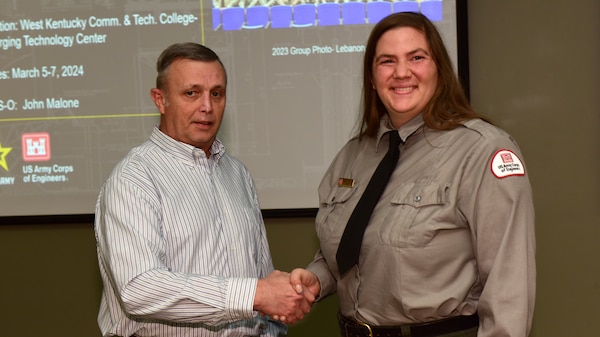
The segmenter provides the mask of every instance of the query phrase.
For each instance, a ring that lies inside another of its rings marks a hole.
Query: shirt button
[[[414,201],[416,202],[420,202],[421,200],[421,196],[415,196]]]

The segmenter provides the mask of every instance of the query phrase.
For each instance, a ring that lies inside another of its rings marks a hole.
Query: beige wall
[[[600,253],[600,186],[600,37],[600,0],[567,1],[563,0],[470,0],[469,5],[469,25],[471,88],[473,105],[515,136],[522,148],[533,187],[537,213],[538,265],[538,296],[532,337],[577,336],[597,336],[597,315],[600,311],[600,268],[597,260]],[[97,268],[92,224],[82,224],[14,226],[7,223],[0,227],[0,254],[2,265],[0,276],[0,335],[13,337],[46,336],[89,337],[100,336],[95,322],[101,285]],[[312,219],[267,219],[267,226],[276,267],[286,270],[307,264],[317,247]],[[290,329],[290,336],[336,336],[335,322],[336,298],[332,297],[316,307],[306,320]]]
[[[470,1],[469,8],[472,104],[479,110],[487,113],[499,124],[515,136],[522,148],[532,183],[537,217],[536,222],[538,274],[538,292],[532,337],[558,336],[598,336],[597,315],[600,311],[600,244],[600,104],[600,0],[567,1],[557,0],[522,1],[522,0]]]

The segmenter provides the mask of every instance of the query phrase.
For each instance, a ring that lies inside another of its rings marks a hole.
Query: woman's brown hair
[[[425,124],[431,128],[441,130],[448,130],[456,127],[466,120],[477,118],[486,119],[473,110],[454,71],[452,63],[439,32],[430,20],[420,13],[406,12],[390,14],[375,25],[369,37],[364,57],[363,76],[362,119],[358,136],[376,136],[379,128],[380,119],[387,111],[377,93],[372,87],[373,65],[377,44],[382,35],[389,30],[402,27],[411,27],[423,33],[431,51],[438,73],[438,83],[435,93],[424,109],[422,113]]]

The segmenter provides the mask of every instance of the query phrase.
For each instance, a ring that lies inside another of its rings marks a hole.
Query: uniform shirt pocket
[[[337,187],[332,189],[328,196],[320,202],[320,206],[315,221],[317,234],[320,240],[327,241],[331,238],[331,234],[340,226],[345,229],[345,226],[352,209],[347,209],[350,207],[348,201],[355,192],[356,188]]]
[[[389,245],[401,247],[421,247],[427,244],[435,234],[436,228],[437,217],[442,208],[447,202],[447,195],[448,185],[436,183],[404,183],[395,192],[390,202],[389,209],[383,221],[380,232],[380,239],[382,243]]]

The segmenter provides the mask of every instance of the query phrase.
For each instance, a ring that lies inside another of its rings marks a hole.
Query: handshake
[[[320,283],[316,275],[309,271],[301,268],[296,268],[290,273],[275,270],[266,277],[258,280],[257,288],[254,303],[254,309],[263,314],[269,315],[272,319],[280,321],[287,324],[293,324],[302,319],[305,314],[309,313],[313,303],[320,293],[321,288]]]

